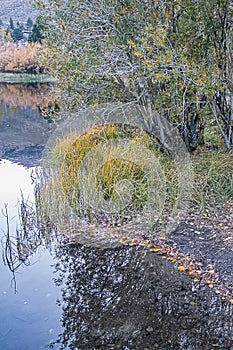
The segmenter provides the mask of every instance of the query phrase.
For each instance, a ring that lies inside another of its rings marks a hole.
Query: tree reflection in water
[[[55,283],[61,287],[63,300],[58,301],[63,310],[62,325],[64,330],[56,342],[50,347],[60,347],[60,349],[79,349],[83,350],[100,349],[128,349],[133,350],[152,349],[183,349],[233,349],[232,316],[232,305],[224,300],[211,289],[194,282],[183,273],[178,272],[171,263],[157,254],[146,252],[143,248],[135,247],[121,247],[103,250],[86,247],[67,242],[59,247],[56,254],[58,262],[54,265],[56,277]]]

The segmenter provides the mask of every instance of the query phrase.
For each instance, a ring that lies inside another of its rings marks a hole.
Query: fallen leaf
[[[161,251],[161,248],[157,247],[152,247],[148,250],[151,252],[157,252]]]
[[[185,269],[186,268],[182,265],[178,266],[178,268],[179,271],[184,271]]]

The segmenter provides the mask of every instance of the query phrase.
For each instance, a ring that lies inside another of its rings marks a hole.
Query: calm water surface
[[[54,335],[58,334],[60,330],[60,319],[61,311],[55,303],[56,299],[60,297],[60,292],[53,282],[53,269],[51,265],[54,263],[52,254],[42,248],[35,253],[22,265],[15,271],[15,281],[7,265],[4,264],[2,258],[0,262],[0,339],[1,349],[41,349],[53,339]],[[17,224],[18,226],[18,203],[21,197],[21,190],[28,200],[32,200],[32,186],[31,173],[32,169],[28,169],[18,164],[13,163],[7,160],[0,161],[0,221],[2,249],[4,249],[5,235],[7,230],[6,219],[6,204],[10,222],[10,227],[11,235],[15,235]]]
[[[60,322],[61,310],[56,304],[56,299],[60,298],[60,291],[53,281],[53,270],[54,258],[52,252],[41,247],[24,262],[15,272],[15,278],[1,257],[0,262],[0,348],[6,350],[41,349],[55,339],[61,330]],[[7,231],[6,209],[10,220],[10,235],[14,236],[19,225],[19,204],[22,194],[27,201],[33,202],[33,187],[32,174],[41,157],[44,146],[50,134],[50,125],[41,117],[37,108],[32,109],[31,106],[24,105],[15,106],[15,98],[9,102],[9,95],[3,95],[1,85],[0,120],[0,221],[1,256],[4,251]],[[28,90],[25,94],[28,98]],[[19,90],[18,85],[14,88]]]
[[[232,305],[222,300],[214,291],[194,282],[168,261],[155,253],[151,253],[140,247],[120,247],[108,249],[101,249],[83,245],[65,239],[50,243],[46,248],[42,245],[30,253],[28,257],[16,270],[15,277],[1,258],[0,261],[0,350],[33,350],[42,349],[50,344],[50,348],[59,349],[103,350],[107,349],[138,350],[170,349],[179,350],[202,350],[224,349],[233,350],[233,336]],[[4,254],[7,228],[6,221],[6,207],[10,220],[10,235],[15,235],[19,223],[18,211],[22,193],[27,200],[33,203],[33,183],[31,175],[39,163],[45,145],[51,134],[53,127],[41,117],[37,109],[31,107],[11,107],[8,94],[4,102],[0,106],[0,220],[1,255]]]

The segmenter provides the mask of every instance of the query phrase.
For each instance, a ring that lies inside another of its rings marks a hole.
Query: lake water
[[[159,255],[148,251],[142,247],[120,247],[104,249],[78,244],[65,239],[60,241],[52,240],[46,247],[43,243],[30,253],[13,274],[2,258],[0,260],[0,350],[35,350],[44,348],[93,350],[97,349],[150,350],[158,349],[193,350],[233,349],[232,305],[221,299],[213,290],[193,281],[184,274],[179,272],[176,266]],[[18,211],[22,193],[25,199],[33,204],[33,172],[40,162],[45,144],[53,131],[54,127],[41,117],[37,108],[31,106],[11,105],[8,97],[0,103],[0,219],[1,257],[5,255],[7,226],[6,221],[6,207],[10,221],[10,236],[15,236],[19,221]]]
[[[42,247],[15,271],[15,277],[1,258],[0,261],[0,348],[5,350],[16,349],[41,349],[52,340],[55,340],[57,335],[61,330],[60,322],[61,310],[55,302],[60,296],[60,291],[53,281],[53,269],[54,257],[52,253]],[[19,204],[22,194],[27,201],[33,202],[33,183],[31,175],[41,156],[51,128],[46,121],[41,118],[38,109],[33,109],[29,106],[16,106],[3,100],[0,104],[0,203],[0,224],[1,256],[4,251],[7,231],[6,210],[10,220],[10,235],[15,236],[19,218]]]

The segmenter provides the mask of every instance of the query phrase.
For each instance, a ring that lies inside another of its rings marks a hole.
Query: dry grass
[[[148,212],[152,209],[153,222],[157,221],[156,231],[166,229],[167,222],[170,218],[179,220],[182,215],[182,195],[186,206],[185,182],[190,177],[180,179],[177,166],[166,151],[162,150],[145,132],[131,127],[122,127],[115,125],[94,127],[83,135],[72,134],[58,141],[39,177],[37,196],[39,216],[63,230],[68,231],[76,230],[81,220],[91,223],[114,225],[130,221],[140,213],[141,217],[147,213],[142,211],[148,208]],[[205,208],[225,201],[233,196],[233,160],[232,153],[216,152],[207,151],[192,157],[192,167],[194,179],[193,188],[189,189],[192,194],[192,205],[199,208]],[[132,147],[129,152],[124,150],[123,144],[125,139],[130,140]],[[157,174],[148,172],[151,168],[156,170]],[[162,172],[158,171],[161,166]],[[146,223],[147,217],[143,218]]]
[[[174,164],[167,151],[161,151],[160,147],[144,132],[138,129],[130,127],[122,127],[115,125],[94,127],[81,137],[74,134],[58,141],[40,177],[40,183],[38,189],[38,201],[41,211],[46,212],[52,222],[62,222],[65,226],[68,220],[70,225],[74,216],[83,217],[91,221],[108,222],[124,221],[140,212],[147,202],[149,197],[155,199],[154,209],[160,212],[164,205],[162,197],[166,198],[165,206],[170,209],[175,205],[178,193],[178,180]],[[125,139],[132,141],[129,150],[122,151]],[[157,164],[162,170],[162,175],[156,168]],[[157,171],[156,175],[151,173],[151,169]]]
[[[206,150],[194,155],[192,162],[194,171],[194,203],[201,208],[212,207],[216,204],[224,203],[226,201],[233,198],[233,152],[216,151],[212,151]]]

